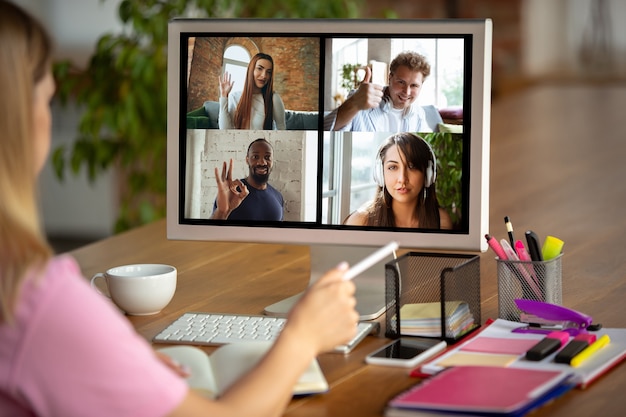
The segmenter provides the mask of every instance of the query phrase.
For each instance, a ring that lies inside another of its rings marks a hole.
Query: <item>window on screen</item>
[[[243,46],[237,45],[230,45],[224,52],[224,71],[229,73],[234,84],[233,88],[238,89],[242,89],[244,84],[248,64],[251,58],[250,54]]]
[[[333,86],[333,90],[344,97],[349,93],[341,84],[341,75],[343,66],[348,64],[357,65],[371,65],[372,60],[382,63],[387,64],[396,56],[403,51],[416,51],[425,56],[431,66],[431,73],[420,94],[420,104],[433,104],[439,108],[451,106],[463,106],[463,80],[464,40],[456,38],[451,39],[443,38],[412,38],[410,39],[333,39]],[[372,82],[387,84],[387,68],[385,64],[383,74],[376,74],[374,69],[372,75]]]

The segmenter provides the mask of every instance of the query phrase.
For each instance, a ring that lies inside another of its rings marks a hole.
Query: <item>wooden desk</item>
[[[554,86],[534,88],[494,103],[492,114],[490,232],[500,238],[506,237],[503,216],[510,215],[519,238],[527,228],[541,235],[552,234],[566,241],[563,263],[563,304],[589,314],[606,327],[626,327],[626,264],[624,260],[626,221],[623,211],[626,200],[626,138],[623,133],[626,86]],[[296,246],[167,241],[165,237],[165,223],[161,221],[73,251],[87,278],[114,265],[142,262],[159,262],[175,265],[179,271],[179,285],[174,299],[162,313],[154,316],[128,318],[139,332],[149,340],[168,323],[187,310],[259,314],[265,306],[304,289],[308,280],[308,251],[306,247]],[[404,370],[364,365],[365,355],[384,343],[384,339],[369,337],[349,355],[327,354],[320,356],[320,362],[331,387],[330,393],[292,401],[286,413],[290,416],[380,416],[388,399],[416,382]],[[622,364],[584,391],[575,390],[538,411],[534,416],[622,416],[626,376]],[[482,318],[497,317],[497,288],[494,256],[487,252],[481,254]]]

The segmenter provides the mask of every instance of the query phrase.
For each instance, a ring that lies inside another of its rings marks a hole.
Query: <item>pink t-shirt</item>
[[[82,275],[76,262],[70,256],[60,256],[51,260],[41,280],[28,279],[23,285],[13,325],[0,324],[0,417],[38,416],[83,417],[165,416],[180,404],[188,389],[185,381],[157,360],[150,345],[136,333],[130,324],[111,303],[92,289]]]

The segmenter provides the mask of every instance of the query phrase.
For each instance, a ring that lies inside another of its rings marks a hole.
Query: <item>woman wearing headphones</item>
[[[439,206],[435,190],[436,170],[436,158],[429,144],[418,135],[406,132],[395,134],[386,139],[378,150],[374,170],[374,178],[378,185],[375,198],[368,204],[349,215],[344,224],[348,225],[415,228],[430,229],[452,229],[452,221],[448,213]]]

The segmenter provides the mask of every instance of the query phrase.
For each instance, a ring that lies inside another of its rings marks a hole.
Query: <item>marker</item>
[[[526,359],[533,361],[538,361],[543,359],[560,348],[564,344],[569,340],[569,333],[562,331],[553,331],[526,352]]]
[[[525,247],[522,241],[521,240],[517,240],[514,245],[514,247],[520,261],[530,261],[532,260]]]
[[[515,240],[513,232],[513,227],[509,217],[505,215],[504,219],[511,247],[515,247]]]
[[[344,274],[343,279],[346,280],[350,280],[362,273],[387,257],[393,254],[395,259],[395,252],[399,247],[399,243],[392,241],[357,263],[353,266]]]
[[[542,248],[542,252],[543,260],[547,261],[555,258],[561,254],[564,243],[562,240],[553,236],[547,236],[545,240]]]
[[[556,363],[561,363],[570,364],[572,359],[580,353],[586,348],[595,342],[596,338],[596,335],[591,333],[584,333],[576,336],[562,349],[558,352],[554,359]]]
[[[609,344],[610,340],[609,335],[605,334],[598,339],[573,358],[570,363],[571,367],[576,367],[586,360],[599,350]]]
[[[527,242],[528,251],[531,257],[532,261],[543,261],[543,257],[541,252],[541,248],[538,236],[533,231],[529,230],[525,234]]]

